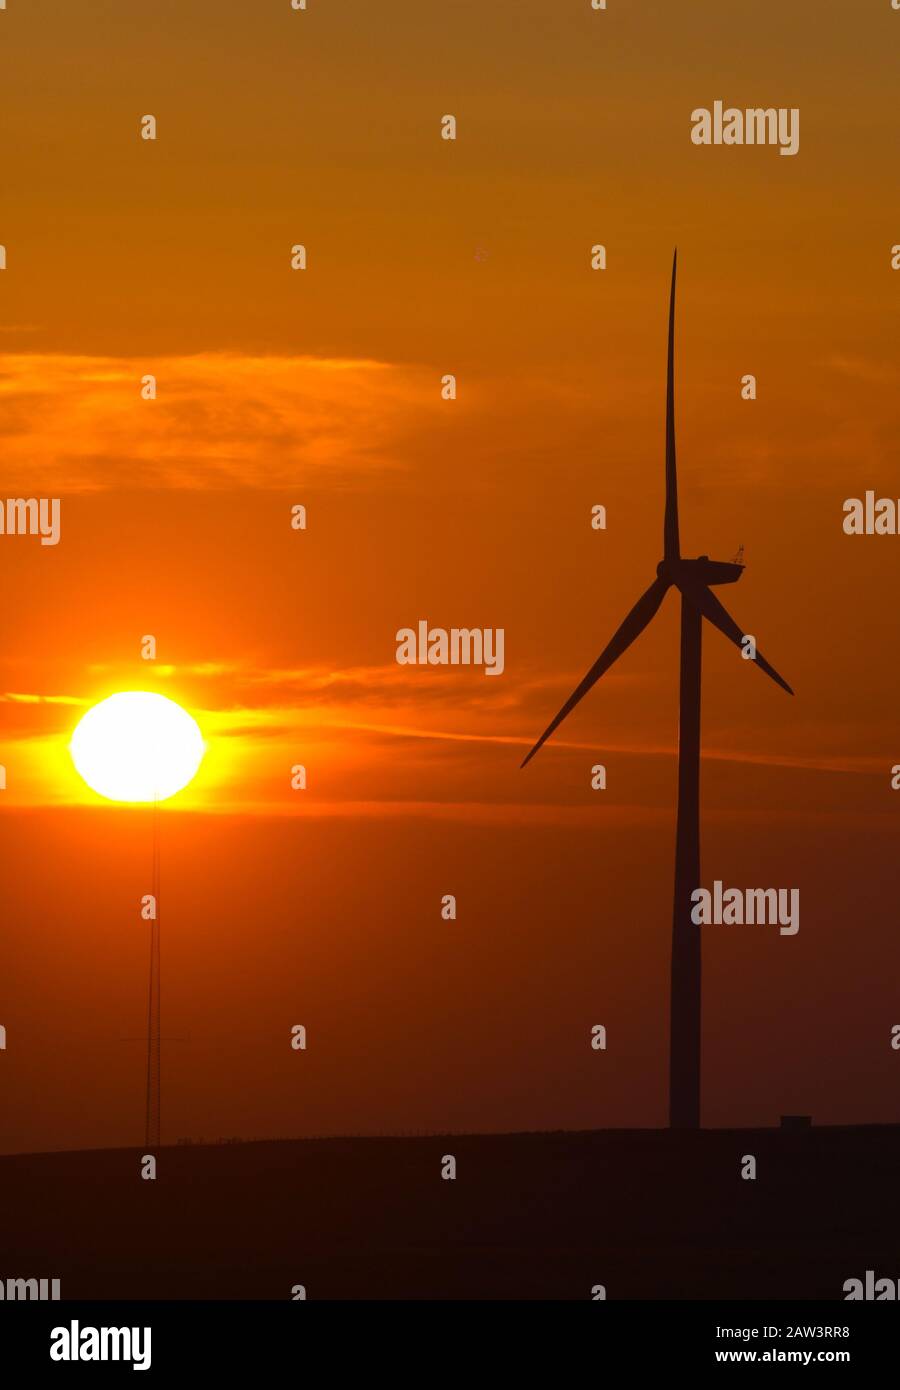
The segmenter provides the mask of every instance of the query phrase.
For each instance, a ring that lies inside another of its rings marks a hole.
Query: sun
[[[131,802],[163,801],[183,789],[194,778],[206,750],[200,729],[191,715],[174,701],[157,693],[128,691],[110,695],[87,711],[74,730],[69,748],[76,769],[90,788],[109,800]]]

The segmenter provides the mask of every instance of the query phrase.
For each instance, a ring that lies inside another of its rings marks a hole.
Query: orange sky
[[[141,1134],[143,1069],[142,1030],[147,945],[132,905],[149,889],[146,813],[104,805],[78,782],[64,750],[82,709],[115,689],[162,689],[196,714],[210,748],[196,783],[164,812],[163,1010],[166,1044],[163,1136],[661,1123],[664,1115],[678,645],[676,599],[524,773],[517,764],[652,576],[661,551],[665,320],[671,247],[679,245],[677,403],[683,549],[728,559],[743,542],[748,571],[724,601],[798,693],[789,701],[711,630],[704,640],[704,879],[802,888],[800,936],[706,938],[706,1123],[770,1123],[785,1109],[833,1120],[897,1119],[889,1025],[898,1021],[893,980],[898,670],[890,621],[898,539],[842,535],[842,502],[869,489],[899,498],[896,242],[900,242],[895,64],[900,13],[837,3],[642,6],[524,3],[284,5],[99,3],[65,8],[41,0],[0,14],[4,273],[0,273],[0,496],[61,496],[61,544],[0,537],[5,620],[0,662],[5,918],[0,1014],[9,1034],[2,1150],[130,1142]],[[506,629],[504,676],[397,666],[394,633],[418,622]],[[692,146],[689,113],[714,102],[800,107],[800,154]],[[605,1021],[616,1043],[599,1059],[585,1044],[591,1024]],[[285,1041],[299,1020],[316,1042],[299,1060]],[[440,897],[459,894],[459,922],[440,922]],[[608,765],[608,791],[589,791],[593,762]],[[289,789],[293,763],[308,766],[308,791]],[[158,662],[140,661],[142,634],[157,636]],[[294,242],[308,246],[308,271],[288,267]],[[454,145],[438,138],[445,112],[460,122]],[[139,140],[139,118],[157,116],[157,142]],[[743,373],[758,375],[758,400],[740,400]],[[290,530],[290,507],[307,505],[308,531]],[[607,245],[608,270],[590,271],[593,243]],[[440,399],[444,373],[458,375],[459,400]],[[593,504],[607,506],[608,530],[591,531]],[[144,374],[158,377],[158,400],[139,398]]]

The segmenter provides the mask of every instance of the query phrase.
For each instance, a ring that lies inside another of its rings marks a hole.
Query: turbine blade
[[[624,620],[595,663],[543,733],[521,764],[523,769],[559,725],[591,688],[642,632],[656,613],[669,586],[668,581],[657,578],[648,590],[644,593]]]
[[[679,588],[705,617],[738,647],[742,649],[745,634],[708,587],[704,585],[687,581],[679,581]],[[794,695],[792,688],[757,650],[754,661],[766,674],[789,694]]]
[[[666,426],[666,492],[664,534],[664,555],[667,560],[677,559],[680,555],[675,435],[674,392],[674,333],[677,254],[676,248],[673,259],[670,297],[668,339]]]

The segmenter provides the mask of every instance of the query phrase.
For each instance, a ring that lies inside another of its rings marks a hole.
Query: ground
[[[312,1299],[591,1299],[594,1285],[604,1285],[609,1299],[843,1299],[843,1281],[874,1269],[876,1278],[900,1276],[900,1126],[799,1130],[633,1131],[321,1139],[160,1147],[156,1181],[141,1179],[141,1149],[11,1156],[0,1159],[1,1277],[60,1277],[62,1298],[289,1299],[299,1283]],[[456,1180],[441,1178],[443,1156],[456,1156]],[[756,1156],[757,1178],[741,1178],[744,1155]]]

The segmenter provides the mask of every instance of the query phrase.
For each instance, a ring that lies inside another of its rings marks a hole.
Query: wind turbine
[[[744,652],[745,634],[712,592],[712,587],[736,582],[744,571],[741,563],[714,561],[705,555],[690,560],[680,555],[674,413],[674,328],[677,249],[673,257],[669,312],[666,423],[666,495],[664,529],[664,555],[657,567],[657,578],[635,604],[590,670],[550,723],[520,766],[525,767],[564,719],[649,624],[670,587],[678,588],[681,598],[680,697],[678,791],[671,967],[670,1053],[670,1127],[681,1129],[698,1129],[700,1121],[701,965],[701,929],[691,921],[691,893],[700,886],[699,800],[700,760],[701,638],[704,617]],[[757,650],[754,663],[790,695],[794,691]]]

